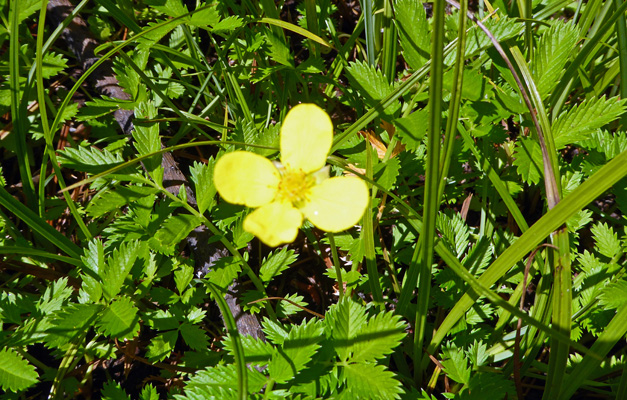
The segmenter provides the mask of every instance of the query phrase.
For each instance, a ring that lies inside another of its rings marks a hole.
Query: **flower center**
[[[278,188],[277,199],[280,201],[287,201],[298,207],[307,199],[310,188],[315,184],[315,180],[306,174],[301,170],[296,171],[284,170]]]

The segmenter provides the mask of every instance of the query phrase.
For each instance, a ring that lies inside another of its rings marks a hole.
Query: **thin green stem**
[[[342,269],[340,265],[337,249],[335,242],[334,234],[331,232],[327,232],[327,236],[329,240],[330,248],[331,246],[332,257],[336,273],[336,278],[338,283],[339,301],[341,301],[344,295],[344,284],[342,276]]]

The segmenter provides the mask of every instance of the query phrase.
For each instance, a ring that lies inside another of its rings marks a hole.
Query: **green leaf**
[[[152,187],[132,186],[117,186],[115,188],[98,193],[88,205],[86,210],[89,216],[93,218],[98,218],[109,212],[119,209],[124,206],[146,197],[155,195],[160,190]]]
[[[431,36],[425,10],[422,1],[412,0],[397,0],[394,7],[396,16],[395,20],[398,31],[403,52],[404,59],[414,71],[421,68],[430,57],[431,45]]]
[[[48,79],[56,75],[64,70],[67,66],[67,61],[62,54],[56,54],[52,52],[49,52],[44,55],[42,65],[43,78]]]
[[[470,379],[466,390],[461,393],[459,400],[476,400],[508,398],[516,399],[516,392],[513,380],[508,379],[501,374],[493,373],[483,373],[474,373]]]
[[[142,400],[159,400],[159,395],[156,389],[153,385],[149,384],[142,389],[139,399]]]
[[[236,16],[230,16],[225,18],[218,23],[214,25],[211,31],[218,34],[223,33],[227,33],[239,28],[243,25],[243,21],[240,17]]]
[[[181,0],[148,0],[144,2],[147,3],[146,4],[170,17],[177,17],[188,13],[187,8],[183,4]]]
[[[146,356],[152,361],[160,361],[164,359],[169,356],[175,345],[178,337],[178,330],[175,330],[162,333],[153,338],[148,346],[148,350]]]
[[[29,17],[41,8],[42,1],[36,0],[20,0],[18,4],[18,16],[17,20],[19,25],[23,20]]]
[[[59,348],[70,342],[75,338],[89,330],[96,316],[104,308],[100,305],[92,304],[72,304],[59,311],[52,319],[52,325],[46,331],[46,336],[44,340],[49,348]]]
[[[575,25],[558,19],[551,21],[553,24],[549,30],[545,31],[539,40],[531,66],[531,70],[534,77],[537,89],[542,99],[557,85],[570,54],[574,49],[578,39],[578,30]]]
[[[214,284],[224,289],[228,288],[238,276],[241,270],[241,261],[237,260],[230,256],[226,257],[219,258],[213,265],[212,268],[207,274],[205,278]]]
[[[394,88],[383,75],[379,69],[364,62],[358,61],[356,62],[350,62],[347,68],[348,76],[352,88],[354,92],[364,97],[367,105],[374,108],[380,101],[394,91]],[[389,118],[400,108],[400,103],[397,100],[384,110],[384,114]]]
[[[21,391],[37,383],[39,375],[37,373],[34,366],[30,364],[20,355],[14,350],[10,348],[3,348],[0,352],[0,388],[6,391],[16,392]]]
[[[262,328],[266,338],[273,342],[274,344],[279,346],[283,344],[287,337],[288,333],[285,327],[279,323],[273,321],[266,317],[264,317],[262,324]]]
[[[338,303],[330,307],[325,319],[326,324],[326,328],[330,331],[335,350],[342,361],[346,361],[350,356],[358,332],[362,329],[366,322],[366,315],[365,308],[346,296]]]
[[[209,342],[206,333],[196,325],[191,324],[187,323],[183,323],[179,328],[182,337],[189,347],[194,350],[199,350],[203,349],[208,348]]]
[[[102,400],[130,400],[130,398],[117,382],[109,381],[104,386],[102,390]]]
[[[294,251],[284,248],[277,252],[271,253],[268,258],[263,260],[259,275],[262,281],[267,283],[275,277],[280,275],[282,271],[288,268],[297,258]]]
[[[170,255],[174,250],[174,246],[175,246],[188,236],[189,233],[201,224],[201,221],[196,216],[189,214],[180,214],[170,216],[161,226],[150,240],[151,247],[156,250]]]
[[[140,118],[149,120],[157,117],[157,110],[154,104],[148,100],[139,104],[134,110],[136,118],[134,124],[134,129],[132,133],[134,140],[134,145],[140,156],[154,153],[161,150],[161,140],[159,134],[159,123],[140,122]],[[162,154],[158,154],[143,160],[143,164],[150,176],[160,185],[162,185],[163,175],[163,167],[161,166]]]
[[[394,185],[399,174],[400,166],[400,161],[396,158],[392,158],[387,161],[378,164],[374,167],[373,174],[374,180],[386,190],[390,190]]]
[[[209,26],[214,27],[219,24],[220,20],[220,16],[218,12],[215,7],[210,7],[194,13],[189,20],[189,24],[194,26],[205,27]],[[199,8],[204,6],[204,4],[199,7]]]
[[[383,358],[387,355],[392,353],[394,348],[398,346],[406,334],[405,330],[407,326],[402,320],[400,316],[395,315],[391,312],[380,312],[373,317],[364,325],[357,332],[353,349],[353,355],[350,361],[355,362],[368,362]]]
[[[542,152],[538,143],[531,138],[523,137],[517,140],[515,147],[513,165],[517,167],[517,172],[524,182],[535,185],[539,182],[543,172]]]
[[[467,354],[473,366],[476,367],[483,365],[487,361],[489,354],[487,351],[487,345],[481,341],[476,342],[478,341],[474,340],[476,341],[471,345],[469,347]]]
[[[614,232],[613,228],[604,223],[599,222],[591,228],[591,232],[595,241],[595,246],[601,254],[611,259],[615,257],[621,250],[621,245],[617,233]]]
[[[43,295],[39,299],[37,303],[37,308],[42,315],[47,315],[60,309],[65,301],[73,294],[73,289],[67,286],[68,279],[65,277],[55,281],[52,285],[47,287]]]
[[[244,355],[246,363],[250,363],[256,365],[267,365],[270,359],[271,359],[273,348],[271,344],[261,339],[252,337],[251,335],[240,336],[240,340],[244,351]],[[234,356],[233,343],[230,335],[226,335],[223,341],[223,345],[226,351],[232,356]]]
[[[226,365],[220,365],[197,372],[190,380],[185,389],[186,395],[191,399],[214,399],[218,400],[227,399],[237,399],[238,381],[236,367],[234,363]],[[249,393],[258,393],[267,383],[266,377],[254,368],[248,369],[246,373]]]
[[[197,203],[199,212],[202,214],[207,210],[211,210],[215,206],[216,202],[215,198],[217,192],[213,180],[213,170],[215,163],[215,159],[211,156],[206,164],[194,162],[193,166],[190,169],[191,178],[194,183]]]
[[[599,297],[599,301],[601,305],[605,306],[604,309],[615,309],[620,307],[627,303],[627,280],[621,279],[602,288],[602,292]]]
[[[471,371],[468,365],[468,361],[462,349],[454,348],[449,348],[444,350],[442,357],[446,359],[441,362],[444,368],[444,372],[453,380],[460,383],[468,384]]]
[[[406,117],[394,119],[393,123],[396,128],[396,134],[400,137],[401,143],[403,143],[408,151],[415,151],[423,143],[423,139],[427,132],[428,124],[428,109],[425,108],[420,110],[415,111]]]
[[[269,56],[271,59],[280,64],[286,66],[290,68],[294,68],[294,57],[290,54],[290,49],[287,45],[282,39],[275,35],[272,30],[267,30],[265,34],[266,40],[270,47]]]
[[[356,363],[354,364],[348,364],[344,366],[344,373],[345,385],[350,396],[349,398],[370,399],[398,399],[403,391],[400,381],[396,380],[394,374],[381,365]]]
[[[116,298],[105,310],[97,323],[98,328],[107,336],[118,339],[131,339],[137,335],[140,328],[138,310],[130,298],[124,296]]]
[[[585,100],[571,109],[561,114],[552,125],[552,129],[555,140],[555,145],[558,150],[563,148],[567,145],[585,140],[589,137],[591,133],[617,118],[625,112],[625,103],[627,99],[620,100],[617,96],[609,99],[593,97]]]
[[[324,325],[321,321],[311,320],[302,325],[293,326],[280,348],[273,350],[272,359],[268,365],[269,377],[279,383],[284,383],[296,376],[305,366],[309,362],[320,346],[318,342],[322,340],[323,336]]]
[[[502,43],[507,40],[519,36],[524,28],[524,24],[518,22],[514,19],[501,16],[497,19],[489,18],[483,22],[486,27],[492,34],[498,42]],[[494,45],[489,38],[480,28],[476,27],[470,31],[467,38],[465,56],[467,59]],[[445,58],[445,64],[450,65],[454,62],[456,55],[456,49]]]
[[[102,275],[103,276],[102,285],[104,294],[107,299],[113,299],[120,291],[124,282],[136,260],[139,244],[138,242],[129,242],[125,243],[122,243],[119,248],[114,251],[107,264],[105,264],[105,270]]]
[[[185,291],[192,280],[194,276],[194,267],[183,264],[174,272],[174,278],[175,284],[180,295]]]
[[[59,159],[63,166],[71,169],[94,174],[108,170],[125,162],[119,154],[114,154],[105,149],[102,151],[94,147],[85,147],[81,146],[76,148],[67,147],[59,151]]]
[[[278,318],[286,318],[297,313],[298,312],[303,310],[298,307],[287,301],[280,301],[276,307],[276,313]],[[289,300],[304,307],[305,307],[309,304],[303,300],[303,296],[295,294],[284,296],[284,298]]]

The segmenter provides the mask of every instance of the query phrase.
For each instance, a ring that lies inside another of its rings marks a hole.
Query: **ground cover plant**
[[[625,271],[627,192],[627,32],[624,1],[537,0],[457,2],[407,0],[319,1],[82,0],[2,1],[1,6],[0,161],[0,393],[2,398],[205,399],[341,399],[627,399],[627,279]]]

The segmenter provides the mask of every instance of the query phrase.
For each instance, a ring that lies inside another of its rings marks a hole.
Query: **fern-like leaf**
[[[16,392],[21,391],[37,383],[38,377],[35,367],[30,364],[20,355],[14,350],[10,348],[5,348],[0,351],[0,389],[7,391]]]

